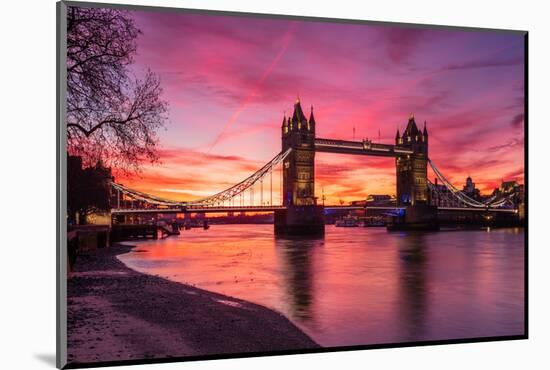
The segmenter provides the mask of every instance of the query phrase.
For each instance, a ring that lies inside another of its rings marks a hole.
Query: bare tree
[[[163,126],[166,119],[167,104],[161,97],[162,91],[159,78],[149,70],[145,71],[142,76],[136,77],[130,67],[137,49],[136,40],[141,32],[137,27],[127,11],[103,8],[69,7],[67,23],[67,116],[68,150],[71,155],[81,156],[85,164],[92,165],[100,160],[107,165],[129,172],[137,171],[143,161],[154,162],[158,160],[157,151],[158,139],[156,131]]]

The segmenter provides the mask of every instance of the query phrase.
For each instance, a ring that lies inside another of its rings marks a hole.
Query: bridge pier
[[[437,208],[436,206],[432,206],[428,204],[418,204],[406,206],[402,213],[396,216],[391,216],[386,228],[391,231],[397,230],[426,231],[435,231],[439,230],[439,226]]]
[[[274,216],[274,231],[277,236],[298,236],[302,235],[317,236],[324,235],[325,228],[324,217],[324,211],[323,207],[314,205],[315,206],[288,206],[287,209],[280,210],[276,210]]]

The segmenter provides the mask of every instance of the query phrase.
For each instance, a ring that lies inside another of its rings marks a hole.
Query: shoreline
[[[114,246],[78,256],[72,272],[68,275],[67,300],[67,312],[68,364],[72,365],[111,361],[160,359],[174,357],[200,356],[312,349],[321,347],[282,314],[260,305],[133,270],[118,259],[117,255],[131,251],[135,246],[119,244]]]

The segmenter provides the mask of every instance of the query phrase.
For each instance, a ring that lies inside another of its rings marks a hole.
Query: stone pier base
[[[425,204],[416,204],[416,205],[407,206],[402,215],[396,216],[392,216],[387,225],[387,230],[424,230],[428,231],[432,230],[439,231],[439,225],[437,217],[437,207]]]
[[[292,236],[307,235],[312,236],[324,234],[324,208],[321,206],[288,206],[286,210],[279,210],[275,211],[274,224],[274,228],[276,236]]]

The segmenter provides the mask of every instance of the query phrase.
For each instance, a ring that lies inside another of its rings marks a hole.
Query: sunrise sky
[[[148,68],[160,75],[169,109],[169,122],[161,133],[161,165],[144,167],[141,176],[130,178],[120,177],[116,180],[135,189],[173,199],[188,200],[212,194],[233,185],[253,173],[281,150],[280,127],[284,112],[290,114],[298,95],[305,111],[314,106],[318,137],[352,139],[354,126],[356,139],[368,137],[377,141],[379,129],[382,143],[393,143],[397,128],[403,130],[411,111],[420,125],[427,120],[430,157],[442,172],[454,183],[461,186],[469,174],[482,192],[490,192],[502,179],[523,181],[523,130],[524,120],[523,99],[524,79],[523,36],[517,34],[399,27],[395,26],[341,24],[321,22],[140,11],[131,11],[141,31],[134,67],[137,73]],[[320,196],[322,188],[328,203],[366,198],[367,194],[395,194],[395,165],[393,159],[329,154],[316,154],[316,195]]]

